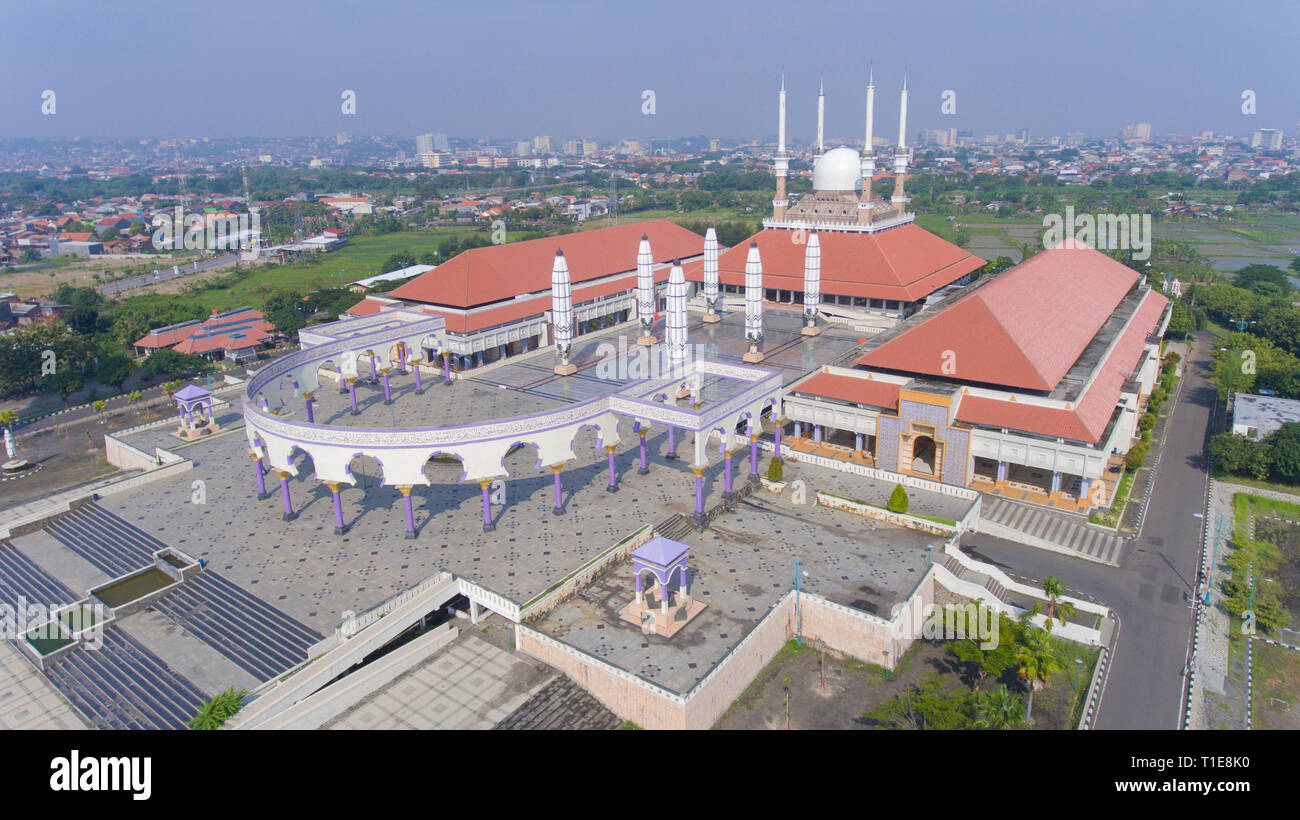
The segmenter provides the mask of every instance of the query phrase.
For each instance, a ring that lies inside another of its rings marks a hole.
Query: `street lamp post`
[[[1075,661],[1076,667],[1076,673],[1074,677],[1074,682],[1072,685],[1072,690],[1077,689],[1078,678],[1079,676],[1079,672],[1083,664],[1082,659],[1076,657]]]
[[[884,662],[885,675],[885,679],[888,680],[889,678],[889,672],[890,670],[888,661],[889,661],[890,650],[887,647],[883,652],[885,663]]]

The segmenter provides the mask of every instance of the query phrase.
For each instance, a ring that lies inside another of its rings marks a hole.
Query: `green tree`
[[[987,694],[986,707],[991,727],[998,730],[1018,728],[1027,719],[1027,715],[1024,702],[1004,684],[995,691]]]
[[[381,267],[380,273],[388,273],[394,271],[403,269],[417,264],[417,260],[413,253],[406,251],[398,251],[389,256],[384,262]]]
[[[1076,615],[1076,606],[1071,602],[1062,600],[1065,593],[1064,581],[1049,574],[1044,578],[1043,589],[1048,602],[1045,613],[1044,629],[1049,633],[1053,628],[1053,624],[1058,620],[1063,627],[1067,622],[1068,618]],[[1041,605],[1035,603],[1034,612],[1038,612]]]
[[[1026,713],[1026,720],[1032,719],[1033,694],[1047,686],[1052,675],[1061,670],[1061,665],[1052,648],[1047,634],[1031,628],[1026,630],[1022,636],[1022,644],[1015,657],[1019,675],[1026,683],[1029,693],[1029,698]]]
[[[191,730],[215,730],[220,728],[242,708],[244,697],[248,694],[246,690],[231,687],[219,693],[201,705],[197,713],[187,724]]]
[[[200,356],[189,354],[183,354],[168,348],[163,348],[155,351],[146,358],[140,368],[143,376],[150,381],[159,378],[181,376],[189,376],[203,372],[209,368],[208,363]]]
[[[910,504],[907,492],[901,484],[897,484],[889,498],[886,506],[889,511],[897,513],[906,513]]]
[[[135,362],[120,354],[113,354],[109,355],[101,355],[95,369],[95,378],[102,383],[111,385],[120,391],[124,383],[136,370]]]
[[[291,338],[295,338],[298,331],[306,324],[305,305],[302,294],[292,290],[282,289],[274,292],[265,299],[263,306],[264,315],[280,332]]]
[[[1300,482],[1300,422],[1286,422],[1266,438],[1270,459],[1270,467],[1273,474],[1290,483]]]

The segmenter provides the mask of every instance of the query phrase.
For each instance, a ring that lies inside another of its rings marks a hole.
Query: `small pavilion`
[[[660,536],[655,536],[631,552],[635,582],[635,599],[618,612],[622,620],[639,625],[648,633],[653,632],[664,637],[671,637],[707,607],[704,603],[693,600],[689,593],[688,568],[688,545]],[[657,595],[660,600],[657,610],[652,608],[647,600],[644,579],[648,572],[652,578],[651,596]],[[677,603],[672,603],[670,584],[675,571],[678,577]]]
[[[185,440],[191,440],[202,435],[213,433],[220,429],[213,416],[213,399],[210,391],[191,383],[174,394],[180,419],[180,426],[174,435]]]

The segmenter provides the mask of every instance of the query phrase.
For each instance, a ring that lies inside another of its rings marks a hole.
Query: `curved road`
[[[1061,578],[1071,593],[1107,604],[1120,618],[1119,634],[1095,727],[1105,729],[1181,729],[1186,692],[1185,686],[1193,623],[1192,605],[1198,580],[1208,478],[1205,448],[1216,392],[1208,377],[1214,346],[1212,334],[1197,333],[1178,398],[1169,422],[1142,529],[1126,547],[1121,567],[1115,568],[977,534],[963,538],[963,548],[1038,585],[1047,573]]]

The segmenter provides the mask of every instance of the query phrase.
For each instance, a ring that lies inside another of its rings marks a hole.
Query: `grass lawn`
[[[1107,512],[1091,514],[1089,521],[1106,527],[1115,527],[1121,519],[1126,506],[1137,471],[1131,468],[1125,467],[1124,473],[1118,485],[1112,505]]]
[[[1297,496],[1296,503],[1300,503],[1300,484],[1291,484],[1275,480],[1260,480],[1231,473],[1216,467],[1211,470],[1213,478],[1220,481],[1293,495]]]
[[[1252,649],[1252,664],[1253,688],[1251,708],[1252,728],[1275,730],[1300,730],[1300,651],[1268,644],[1262,641],[1254,641]]]
[[[618,225],[624,225],[663,219],[667,219],[676,223],[689,222],[711,222],[736,221],[748,223],[758,223],[764,218],[770,216],[770,212],[757,209],[748,212],[743,208],[716,206],[686,211],[680,213],[675,209],[654,209],[618,214]],[[608,217],[597,217],[581,223],[579,230],[584,231],[610,227],[611,223]]]

